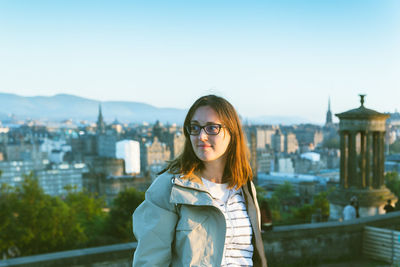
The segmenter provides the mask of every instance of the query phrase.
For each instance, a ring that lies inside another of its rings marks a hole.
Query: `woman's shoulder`
[[[166,171],[155,178],[148,190],[156,190],[156,191],[165,189],[166,188],[171,188],[173,183],[173,180],[176,175],[177,174],[173,174],[167,171]]]
[[[150,200],[155,203],[159,205],[166,204],[164,203],[169,203],[170,196],[173,183],[173,180],[176,175],[177,174],[172,174],[168,172],[164,172],[164,173],[160,175],[153,181],[151,185],[146,192],[146,199]]]

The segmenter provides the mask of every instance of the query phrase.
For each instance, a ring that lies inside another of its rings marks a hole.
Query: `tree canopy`
[[[328,192],[320,192],[314,196],[312,204],[301,204],[301,197],[296,195],[292,184],[286,181],[285,183],[277,187],[269,199],[263,199],[266,195],[264,189],[260,190],[261,193],[257,195],[259,202],[268,201],[271,210],[272,220],[275,225],[295,224],[302,223],[311,223],[313,214],[320,216],[319,219],[323,221],[329,219],[329,202],[327,198]]]
[[[385,179],[386,187],[392,191],[397,197],[399,200],[396,205],[395,208],[395,210],[400,210],[400,203],[399,205],[400,197],[400,177],[398,173],[396,172],[387,172],[385,175]]]
[[[28,255],[70,249],[84,244],[87,240],[82,227],[78,222],[76,214],[70,209],[68,205],[59,198],[50,196],[45,194],[32,174],[24,177],[24,181],[21,187],[10,187],[6,185],[2,185],[0,191],[0,250],[4,253],[11,247],[16,247],[21,255]]]
[[[129,188],[119,194],[114,200],[108,217],[107,228],[107,235],[117,239],[120,242],[131,242],[135,240],[132,233],[132,215],[135,209],[141,204],[144,199],[144,193],[138,191],[134,188]]]
[[[133,241],[132,224],[131,214],[144,199],[144,193],[139,192],[132,188],[122,192],[117,196],[109,213],[105,207],[104,199],[87,192],[78,192],[71,187],[66,188],[68,193],[62,198],[45,194],[32,173],[25,176],[22,185],[18,187],[12,187],[5,184],[0,186],[0,254],[2,258],[31,255],[36,254],[117,243]]]

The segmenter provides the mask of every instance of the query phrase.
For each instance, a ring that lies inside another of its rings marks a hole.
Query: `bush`
[[[134,241],[134,237],[132,231],[132,215],[135,209],[143,202],[144,198],[144,193],[138,191],[134,188],[130,188],[118,194],[118,196],[114,200],[109,214],[106,233],[111,238],[116,242],[130,242]]]

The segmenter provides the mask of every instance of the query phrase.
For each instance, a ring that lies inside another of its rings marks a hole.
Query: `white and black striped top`
[[[231,267],[238,266],[253,266],[252,258],[253,254],[252,235],[252,230],[250,221],[247,212],[242,190],[228,189],[226,184],[217,184],[204,179],[203,182],[208,189],[210,194],[215,200],[219,208],[225,216],[226,224],[226,234],[223,258],[222,261],[221,266],[227,266]]]

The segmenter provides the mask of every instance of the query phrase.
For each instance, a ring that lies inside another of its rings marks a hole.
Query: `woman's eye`
[[[219,127],[217,126],[219,125],[211,125],[207,126],[208,130],[207,128],[208,132],[217,132]]]
[[[195,131],[193,132],[199,131],[200,127],[201,126],[195,125],[190,125],[190,131]]]

